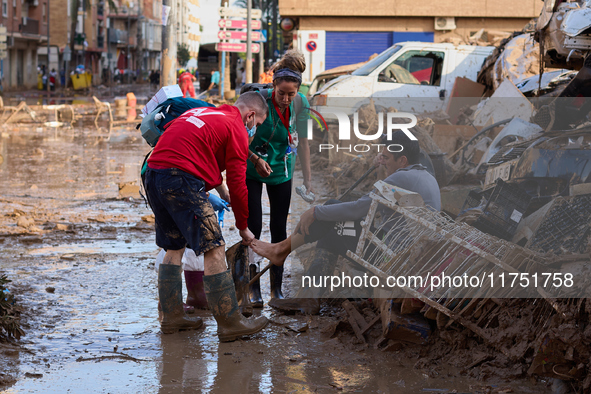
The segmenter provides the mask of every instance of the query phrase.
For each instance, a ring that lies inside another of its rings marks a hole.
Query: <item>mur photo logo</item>
[[[374,143],[370,142],[379,142],[384,134],[389,142],[392,138],[393,131],[400,130],[407,135],[410,140],[417,140],[410,130],[413,127],[418,123],[415,114],[399,112],[377,113],[378,128],[374,133],[366,134],[360,131],[359,124],[359,113],[354,111],[352,124],[349,116],[344,111],[331,111],[338,121],[338,144],[330,143],[319,144],[319,152],[331,150],[364,153],[374,150],[378,152],[385,150],[392,152],[400,152],[403,148],[400,144]],[[313,120],[309,119],[307,124],[308,132],[308,138],[311,139],[313,135]],[[345,141],[350,141],[352,136],[351,129],[357,139],[368,142],[366,143],[352,144]],[[318,112],[314,110],[314,114],[320,118],[325,126],[327,123],[323,116]],[[405,119],[410,120],[410,122],[404,122]]]

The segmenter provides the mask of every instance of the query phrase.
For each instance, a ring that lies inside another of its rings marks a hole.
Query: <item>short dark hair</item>
[[[236,101],[236,104],[243,104],[250,109],[255,110],[257,114],[262,115],[268,116],[268,106],[266,101],[260,93],[256,91],[250,91],[241,94]]]
[[[388,145],[396,144],[402,146],[403,149],[399,152],[391,152],[395,159],[397,159],[403,156],[406,156],[409,165],[418,164],[420,161],[420,148],[418,140],[412,140],[401,130],[397,130],[392,133],[392,138],[388,140],[387,136],[383,135],[381,143]]]

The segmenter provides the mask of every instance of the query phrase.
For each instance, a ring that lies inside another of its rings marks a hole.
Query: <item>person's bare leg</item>
[[[285,260],[290,253],[294,250],[305,244],[304,235],[300,233],[291,234],[286,240],[274,244],[258,240],[254,240],[250,247],[259,255],[268,259],[272,264],[280,266],[284,264]]]
[[[181,248],[183,249],[175,250],[167,250],[162,263],[163,264],[181,265],[181,263],[185,248]]]
[[[205,252],[204,257],[204,275],[212,275],[224,272],[228,270],[225,258],[225,246],[220,246]]]

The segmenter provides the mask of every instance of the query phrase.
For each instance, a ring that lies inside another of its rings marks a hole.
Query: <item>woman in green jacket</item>
[[[296,153],[300,158],[305,186],[307,190],[311,190],[310,152],[307,137],[307,121],[309,117],[309,104],[305,97],[298,92],[302,79],[301,75],[306,69],[305,59],[301,52],[290,49],[273,68],[273,90],[264,90],[269,108],[269,115],[263,124],[257,128],[255,137],[250,146],[246,180],[248,191],[249,212],[248,227],[258,240],[262,229],[262,210],[261,201],[263,185],[265,183],[270,203],[270,221],[271,243],[279,242],[287,238],[287,222],[292,190],[292,178],[295,165]],[[281,289],[283,273],[283,266],[272,266],[270,270],[271,298],[283,298]],[[262,307],[263,303],[260,291],[260,285],[258,281],[250,287],[251,301],[255,307]],[[251,277],[257,273],[257,264],[251,264],[250,269]]]

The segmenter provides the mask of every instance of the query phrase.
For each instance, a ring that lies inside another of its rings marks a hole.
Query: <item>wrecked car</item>
[[[312,104],[324,114],[336,111],[351,113],[372,99],[378,107],[388,108],[393,107],[400,111],[408,111],[416,113],[431,112],[445,108],[456,77],[464,77],[475,80],[484,61],[493,51],[494,47],[456,45],[444,43],[404,42],[392,46],[349,75],[342,76],[330,82],[313,96]]]

